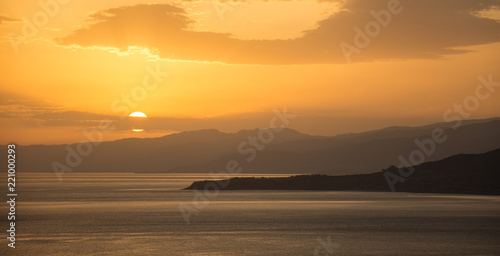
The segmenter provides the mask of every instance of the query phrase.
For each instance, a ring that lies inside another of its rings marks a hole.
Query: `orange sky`
[[[452,1],[408,0],[284,1],[154,1],[67,1],[45,0],[46,6],[40,5],[38,1],[0,1],[0,121],[0,143],[45,144],[78,142],[85,139],[82,130],[95,128],[102,119],[115,120],[117,129],[104,137],[105,141],[128,137],[152,137],[179,131],[213,128],[229,132],[266,126],[274,108],[285,107],[297,115],[290,127],[305,133],[327,135],[368,130],[397,125],[419,125],[443,121],[443,113],[455,104],[461,104],[469,95],[474,95],[479,76],[487,77],[490,73],[495,81],[500,81],[500,4],[493,0]],[[484,118],[500,116],[500,90],[480,102],[479,107],[467,118]],[[356,47],[356,27],[364,31],[368,24],[368,42],[347,58],[340,45],[344,43]],[[141,134],[130,131],[137,121],[118,118],[140,110],[148,115]]]

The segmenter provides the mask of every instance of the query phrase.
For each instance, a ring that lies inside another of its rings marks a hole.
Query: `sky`
[[[244,129],[267,128],[274,109],[284,110],[295,115],[288,127],[308,134],[329,136],[343,133],[367,131],[392,126],[415,126],[450,120],[450,116],[466,119],[500,117],[500,91],[494,82],[500,81],[500,0],[324,0],[158,1],[36,0],[12,1],[0,0],[0,143],[37,144],[57,144],[84,141],[86,132],[101,128],[104,121],[112,123],[113,130],[105,133],[103,139],[110,140],[132,137],[155,137],[184,131],[214,128],[224,132],[234,132]],[[131,118],[127,115],[137,111],[145,113],[148,118]],[[491,89],[479,88],[482,81],[494,85]]]

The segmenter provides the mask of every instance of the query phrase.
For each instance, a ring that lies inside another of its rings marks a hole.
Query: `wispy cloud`
[[[2,23],[9,22],[22,22],[22,20],[9,17],[4,15],[0,15],[0,26]]]

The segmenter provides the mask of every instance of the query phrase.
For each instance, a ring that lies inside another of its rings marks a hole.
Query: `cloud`
[[[302,37],[286,40],[242,40],[234,38],[229,34],[193,31],[189,29],[195,21],[187,17],[186,11],[173,5],[159,4],[127,6],[100,11],[89,16],[91,23],[88,27],[74,31],[71,35],[59,39],[58,43],[64,45],[115,47],[125,50],[132,45],[158,50],[160,57],[195,61],[216,61],[234,64],[301,64],[324,63],[345,63],[346,59],[339,45],[343,42],[354,45],[355,27],[364,28],[366,24],[374,19],[370,12],[378,12],[387,8],[388,0],[346,0],[341,11],[320,22],[315,30],[304,31]],[[353,61],[367,61],[397,59],[439,58],[445,55],[466,52],[461,47],[500,42],[500,23],[494,19],[478,16],[479,12],[500,6],[500,0],[427,0],[411,1],[401,0],[402,13],[392,15],[390,25],[382,28],[380,34],[373,38],[368,46],[352,56]]]
[[[24,96],[3,91],[4,92],[0,92],[0,118],[6,118],[20,122],[26,125],[35,126],[41,125],[46,126],[82,126],[89,127],[98,126],[100,121],[106,118],[117,118],[112,116],[93,113],[68,110],[65,108],[44,100]]]
[[[47,111],[56,111],[60,110],[60,108],[48,102],[43,100],[25,97],[17,94],[9,93],[5,91],[0,91],[0,118],[31,118],[34,114]]]
[[[42,120],[41,124],[48,126],[66,126],[91,127],[98,127],[102,120],[110,120],[118,118],[113,116],[87,112],[77,111],[45,111],[43,112],[36,113],[31,117],[34,119]]]
[[[22,22],[22,20],[17,19],[8,17],[3,15],[0,15],[0,24],[4,23],[5,22]]]

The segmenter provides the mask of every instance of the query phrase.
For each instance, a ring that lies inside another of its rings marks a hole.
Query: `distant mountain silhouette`
[[[245,173],[290,173],[353,174],[377,172],[391,165],[398,165],[398,155],[408,156],[412,150],[419,149],[413,141],[430,138],[433,128],[442,127],[449,138],[444,143],[437,145],[435,152],[424,160],[431,161],[462,153],[483,153],[500,147],[500,118],[464,121],[461,127],[455,131],[450,127],[455,123],[441,123],[418,127],[393,127],[369,132],[331,136],[312,136],[288,129],[274,134],[274,140],[261,151],[257,150],[256,158],[249,162],[245,160],[250,156],[237,153],[238,146],[252,136],[256,136],[259,130],[245,130],[235,133],[225,133],[214,130],[203,130],[178,133],[157,138],[135,139],[124,139],[102,143],[94,148],[88,156],[82,156],[82,162],[71,168],[75,171],[112,172],[201,172],[205,173],[224,170],[228,161],[235,160],[239,162]],[[25,171],[52,171],[53,160],[65,165],[68,154],[67,145],[33,145],[29,146],[17,146],[18,169]],[[71,144],[69,148],[76,150],[76,144]]]
[[[500,149],[481,154],[460,154],[438,161],[424,163],[416,166],[414,172],[402,182],[397,183],[395,192],[439,193],[500,195]],[[301,175],[288,177],[270,178],[232,178],[228,180],[214,181],[197,181],[186,189],[191,190],[195,189],[203,190],[208,183],[223,184],[228,185],[216,185],[223,190],[320,190],[343,191],[372,191],[387,192],[391,191],[383,174],[388,171],[398,175],[398,168],[393,166],[379,173],[339,176],[315,175]]]

